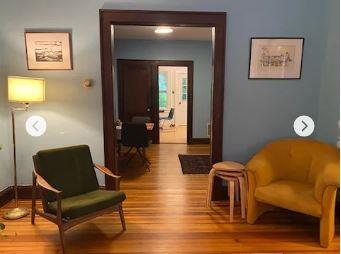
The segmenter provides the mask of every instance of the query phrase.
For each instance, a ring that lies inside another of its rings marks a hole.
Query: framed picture
[[[250,45],[249,79],[300,79],[301,77],[302,62],[303,54],[304,38],[287,38],[283,37],[277,38],[259,38],[251,38]]]
[[[26,32],[25,35],[26,48],[27,62],[27,66],[29,70],[72,70],[71,47],[71,38],[70,33],[66,32]]]

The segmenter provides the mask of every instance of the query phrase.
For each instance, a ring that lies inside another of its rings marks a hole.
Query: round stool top
[[[245,170],[245,169],[244,165],[237,162],[229,161],[224,161],[222,162],[214,163],[213,168],[220,171],[235,171],[239,172]]]

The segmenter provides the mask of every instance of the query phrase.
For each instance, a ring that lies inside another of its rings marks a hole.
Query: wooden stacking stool
[[[236,194],[240,193],[241,212],[241,216],[243,219],[246,217],[247,199],[247,177],[244,165],[236,162],[230,161],[225,161],[214,164],[209,174],[209,178],[207,198],[207,207],[211,207],[213,185],[214,183],[214,178],[217,177],[227,181],[228,187],[228,192],[230,200],[230,222],[234,221],[233,220],[234,205],[235,195]]]

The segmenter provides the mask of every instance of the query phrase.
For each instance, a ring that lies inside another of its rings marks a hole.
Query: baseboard
[[[210,144],[210,138],[191,138],[188,142],[188,144]]]
[[[14,191],[12,186],[11,186],[9,187],[8,187],[0,192],[0,207],[2,207],[3,206],[14,198]]]
[[[18,186],[18,199],[32,199],[32,185],[28,185],[26,186]],[[40,192],[38,189],[37,194],[37,198],[40,198]],[[14,192],[14,189],[13,190]]]
[[[14,188],[15,187],[11,186],[0,192],[0,207],[2,207],[13,199],[14,199]],[[32,186],[28,185],[30,186],[18,186],[18,199],[31,199],[32,197]],[[39,199],[40,197],[40,192],[38,191],[37,195]]]

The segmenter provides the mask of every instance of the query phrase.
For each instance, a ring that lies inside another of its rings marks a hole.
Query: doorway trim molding
[[[193,27],[213,27],[213,59],[212,63],[214,68],[212,84],[212,109],[211,161],[214,163],[222,160],[223,136],[223,120],[224,98],[225,66],[226,26],[226,12],[200,12],[178,11],[161,11],[139,10],[122,10],[100,9],[99,13],[100,19],[100,37],[101,59],[102,92],[103,114],[104,148],[105,164],[112,172],[117,173],[115,150],[116,152],[116,145],[115,138],[116,132],[114,126],[114,113],[113,64],[112,45],[111,41],[112,37],[111,25],[141,25],[159,26],[163,25]],[[110,178],[105,179],[106,188],[111,189],[115,188],[114,183]],[[214,196],[220,191],[214,191]],[[222,188],[215,187],[217,190]],[[214,186],[221,186],[216,184]]]

